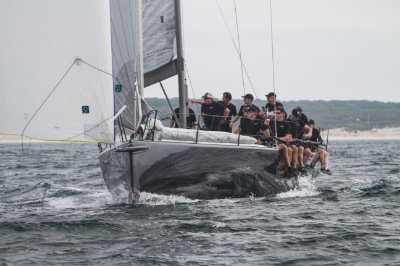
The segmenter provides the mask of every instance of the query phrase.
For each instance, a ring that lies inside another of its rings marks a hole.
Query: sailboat
[[[2,36],[0,71],[0,133],[51,141],[82,142],[97,142],[100,150],[99,160],[104,181],[113,197],[121,200],[136,201],[142,192],[184,196],[189,198],[208,199],[234,197],[265,196],[291,190],[299,183],[297,177],[285,178],[267,171],[266,166],[277,164],[277,148],[255,144],[255,138],[230,133],[185,129],[185,118],[180,121],[182,128],[172,129],[163,126],[156,110],[149,106],[144,98],[146,87],[178,74],[179,104],[182,118],[186,116],[188,104],[187,91],[184,81],[184,65],[179,0],[83,0],[21,0],[4,2],[0,13],[0,32]]]

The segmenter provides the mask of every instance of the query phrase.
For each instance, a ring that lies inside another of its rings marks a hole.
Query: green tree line
[[[316,123],[316,127],[327,128],[345,128],[349,130],[368,130],[373,128],[392,127],[400,127],[400,103],[372,101],[361,100],[357,101],[338,101],[340,100],[324,101],[320,100],[316,101],[310,101],[303,100],[299,101],[281,101],[289,114],[293,108],[300,106],[309,119],[313,119]],[[161,116],[166,118],[171,116],[171,111],[166,100],[159,98],[146,98],[146,100],[153,108],[158,110]],[[233,99],[231,103],[235,104],[238,110],[243,103],[242,100]],[[188,104],[194,110],[197,115],[200,113],[200,105],[196,105]],[[178,98],[170,98],[173,108],[178,107]],[[264,106],[266,102],[261,100],[255,100],[253,103],[260,107]]]

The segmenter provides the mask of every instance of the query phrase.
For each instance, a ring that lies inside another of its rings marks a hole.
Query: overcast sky
[[[275,89],[279,100],[335,100],[370,100],[400,102],[400,0],[272,0],[272,6],[275,70]],[[245,76],[245,88],[243,88],[240,61],[217,4],[216,0],[183,0],[183,11],[185,56],[195,96],[189,86],[189,97],[199,97],[206,92],[210,92],[220,99],[223,91],[231,91],[234,98],[239,98],[245,93],[255,93],[259,98],[264,99],[265,94],[273,90],[272,73],[270,18],[269,0],[236,0],[241,44],[242,57],[254,88]],[[235,40],[237,39],[233,0],[218,0],[220,6]],[[169,97],[177,97],[176,78],[163,82],[167,89]],[[161,90],[158,85],[146,89],[145,97],[161,97]]]

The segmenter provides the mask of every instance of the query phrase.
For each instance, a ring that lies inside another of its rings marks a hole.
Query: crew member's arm
[[[241,117],[238,115],[237,115],[230,121],[229,125],[232,129],[233,124]]]
[[[170,128],[173,128],[175,123],[175,121],[171,118],[169,125]]]
[[[267,119],[264,120],[264,124],[266,127],[267,128],[263,130],[263,134],[266,138],[270,138],[271,136],[271,131],[269,125],[270,121],[271,120],[267,118]]]
[[[292,134],[288,133],[286,134],[282,137],[279,139],[286,141],[290,141],[292,138]]]
[[[223,115],[224,116],[224,120],[226,120],[228,118],[230,111],[227,107],[226,109],[225,107]]]
[[[191,102],[193,104],[204,104],[204,101],[202,100],[192,99]]]
[[[309,139],[312,137],[312,128],[306,124],[305,123],[304,128],[306,131],[306,138]]]

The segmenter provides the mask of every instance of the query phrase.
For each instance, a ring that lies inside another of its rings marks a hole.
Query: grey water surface
[[[97,146],[92,144],[28,144],[23,153],[19,144],[0,144],[0,265],[400,265],[400,141],[384,140],[378,141],[330,141],[330,147],[332,176],[322,174],[315,180],[305,177],[301,178],[299,187],[292,191],[265,198],[249,198],[203,201],[171,196],[156,195],[141,193],[141,204],[133,205],[113,201],[103,182],[97,158]]]

